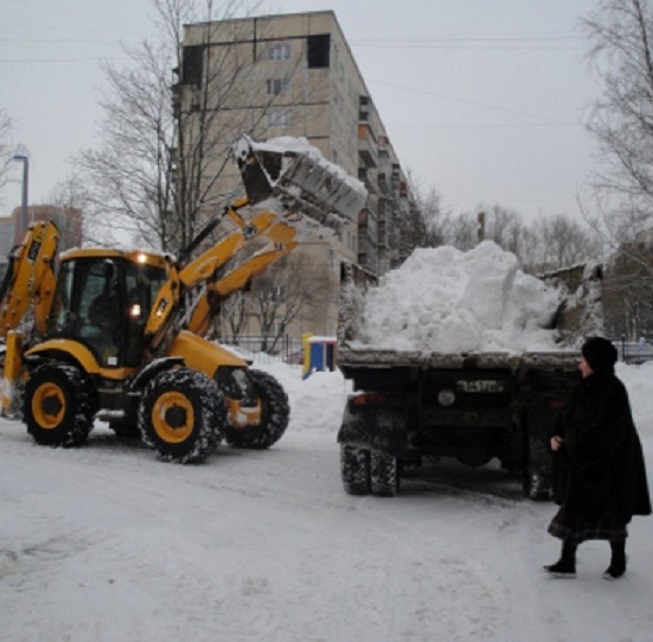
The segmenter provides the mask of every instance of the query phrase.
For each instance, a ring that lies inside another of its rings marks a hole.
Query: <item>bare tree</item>
[[[588,127],[598,143],[601,153],[602,165],[595,173],[593,184],[595,190],[593,207],[600,212],[603,232],[613,246],[630,241],[640,230],[650,227],[653,210],[653,49],[653,4],[648,0],[601,0],[597,8],[585,19],[584,24],[592,45],[590,57],[595,66],[602,85],[602,95],[596,102]]]
[[[223,340],[229,339],[236,340],[241,336],[245,329],[247,321],[246,310],[246,302],[242,291],[236,291],[227,299],[221,304],[220,313],[216,320],[220,327],[216,332],[216,338]]]
[[[564,215],[561,214],[553,217],[541,217],[535,222],[534,227],[536,235],[539,240],[538,246],[537,259],[534,266],[541,270],[557,269],[591,261],[600,262],[603,254],[601,240],[593,229],[586,225],[584,226]]]
[[[653,225],[653,3],[648,0],[601,0],[600,5],[583,21],[592,45],[590,56],[602,83],[602,95],[596,102],[588,127],[598,143],[603,163],[594,176],[591,201],[582,203],[586,218],[600,231],[606,244],[614,252],[606,280],[606,296],[614,305],[609,317],[612,330],[632,336],[650,327],[648,306],[653,290],[653,262],[651,252],[650,230]]]
[[[408,248],[412,251],[416,247],[436,247],[447,242],[448,229],[450,224],[450,215],[443,209],[440,192],[432,185],[425,190],[415,181],[411,172],[408,171],[408,180],[411,193],[414,199],[414,205],[411,209],[411,214],[406,223],[402,236],[406,236]]]
[[[219,212],[229,196],[216,202],[215,185],[231,160],[231,144],[239,133],[252,131],[259,124],[250,112],[229,109],[254,67],[252,48],[211,46],[218,30],[225,41],[225,21],[240,15],[250,14],[259,3],[245,0],[224,0],[219,6],[211,0],[201,0],[202,9],[197,9],[200,0],[151,0],[158,17],[159,41],[125,49],[130,63],[121,69],[109,64],[104,66],[108,85],[101,102],[105,115],[102,147],[84,152],[82,164],[96,186],[92,195],[94,205],[114,227],[120,227],[166,251],[177,252],[189,244],[210,215]],[[184,47],[184,27],[193,23],[195,39]],[[256,118],[262,118],[276,97],[273,91],[268,104],[260,105]],[[239,21],[230,23],[232,41],[237,41]]]
[[[625,251],[616,254],[610,263],[604,282],[604,307],[606,312],[605,329],[614,337],[624,336],[632,339],[653,335],[653,281],[650,277],[650,271],[653,264],[653,248],[649,246],[647,252],[639,248],[637,261],[632,258],[632,252]],[[641,258],[644,254],[648,254],[648,264],[643,264]]]
[[[475,213],[463,213],[450,221],[446,231],[446,238],[448,243],[461,250],[467,251],[477,245],[480,240],[491,240],[507,251],[512,252],[521,258],[524,232],[524,226],[520,214],[495,203],[492,207],[479,205]]]
[[[495,205],[491,207],[479,206],[478,210],[483,212],[484,228],[482,236],[485,240],[493,241],[503,249],[516,255],[525,271],[533,273],[561,268],[589,261],[600,261],[603,255],[601,241],[597,233],[588,225],[583,225],[562,214],[552,217],[543,217],[528,225],[524,223],[519,213],[499,205]],[[446,229],[445,242],[464,251],[472,249],[479,241],[479,214],[467,212],[451,219]]]
[[[86,213],[87,193],[80,178],[75,176],[70,176],[57,183],[51,191],[48,200],[49,204],[58,210],[60,214],[55,218],[60,237],[59,246],[60,251],[82,244],[89,243],[95,245],[102,245],[102,234],[94,234],[97,227],[89,218]]]
[[[323,270],[317,270],[311,265],[308,255],[301,253],[285,256],[259,276],[253,284],[250,298],[253,309],[253,314],[259,323],[261,334],[267,343],[268,337],[271,342],[260,347],[265,351],[272,351],[283,336],[292,322],[300,313],[305,317],[310,318],[311,314],[323,315],[330,297],[335,297],[336,292],[332,288]]]
[[[13,148],[11,142],[10,137],[12,126],[12,121],[5,109],[0,109],[0,195],[7,183],[9,166],[12,159]]]
[[[516,211],[494,204],[486,213],[486,222],[485,237],[495,242],[505,250],[520,256],[522,247],[522,237],[524,228],[524,224],[521,215]]]

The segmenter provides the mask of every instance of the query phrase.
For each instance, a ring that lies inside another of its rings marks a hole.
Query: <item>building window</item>
[[[277,78],[273,79],[267,79],[267,93],[276,95],[283,94],[287,94],[289,91],[289,79],[285,78],[282,79]]]
[[[290,124],[290,110],[283,110],[271,109],[266,113],[267,119],[267,127],[288,127]]]
[[[203,46],[185,46],[183,49],[183,56],[182,75],[181,82],[185,85],[194,85],[199,87],[201,85],[203,65]]]
[[[307,40],[307,56],[308,68],[328,68],[330,64],[330,34],[310,35]]]
[[[286,43],[276,43],[269,45],[267,51],[267,59],[271,61],[284,61],[290,59],[290,45]]]

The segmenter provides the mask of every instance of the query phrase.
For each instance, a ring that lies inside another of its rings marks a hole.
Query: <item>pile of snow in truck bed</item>
[[[479,351],[504,351],[513,352],[558,350],[556,330],[548,329],[562,297],[562,293],[538,279],[522,272],[516,255],[503,250],[492,242],[486,241],[465,253],[448,246],[416,250],[401,267],[384,275],[378,287],[369,290],[365,302],[361,342],[381,348],[399,350],[425,350],[445,353]]]

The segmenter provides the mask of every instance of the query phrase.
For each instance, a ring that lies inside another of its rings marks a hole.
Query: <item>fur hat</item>
[[[613,373],[618,354],[617,350],[609,340],[601,337],[594,337],[587,340],[582,347],[581,352],[586,361],[594,373]]]

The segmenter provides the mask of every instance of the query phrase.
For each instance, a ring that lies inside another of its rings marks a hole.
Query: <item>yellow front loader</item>
[[[233,147],[248,196],[228,205],[178,258],[153,252],[77,248],[63,253],[55,266],[57,231],[52,223],[33,224],[22,245],[12,252],[13,261],[0,302],[1,333],[6,338],[4,414],[10,415],[21,390],[23,420],[37,444],[68,447],[83,444],[97,419],[105,420],[121,436],[139,436],[165,460],[183,463],[203,462],[223,439],[233,447],[265,449],[282,437],[289,420],[288,398],[280,384],[269,374],[252,368],[231,351],[204,338],[223,301],[300,243],[304,232],[323,226],[336,227],[358,215],[366,196],[362,186],[301,141],[257,143],[244,136]],[[236,224],[212,245],[206,240],[226,217]]]

